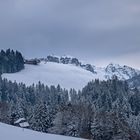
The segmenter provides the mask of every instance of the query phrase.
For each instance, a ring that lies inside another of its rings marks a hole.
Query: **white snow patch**
[[[23,128],[25,128],[29,127],[29,123],[27,122],[22,122],[24,123],[19,123],[19,126]]]
[[[18,119],[18,120],[14,122],[16,124],[21,122],[22,121],[26,121],[26,119],[25,118],[22,118]]]
[[[34,131],[26,129],[16,127],[1,123],[0,124],[0,139],[3,140],[82,140],[82,139],[70,137],[68,137],[56,135],[47,134]]]

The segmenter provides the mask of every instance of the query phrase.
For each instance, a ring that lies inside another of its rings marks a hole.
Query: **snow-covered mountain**
[[[45,84],[50,85],[56,85],[60,84],[62,87],[67,89],[74,88],[78,90],[85,86],[88,82],[95,79],[106,80],[111,78],[115,75],[121,80],[126,80],[136,76],[140,74],[140,71],[124,65],[125,66],[120,66],[119,64],[115,64],[111,63],[107,66],[103,68],[94,66],[95,65],[88,64],[84,64],[82,63],[76,58],[66,56],[60,57],[50,55],[46,58],[37,59],[36,58],[37,62],[41,62],[37,65],[33,65],[25,64],[25,69],[17,73],[7,74],[3,74],[2,77],[12,81],[22,82],[28,85],[32,85],[33,83],[37,84],[39,80],[40,81]]]
[[[3,140],[81,140],[83,139],[69,137],[56,135],[47,134],[34,131],[20,128],[12,126],[6,124],[0,123],[0,139]]]
[[[136,88],[140,89],[140,75],[136,76],[132,78],[127,80],[128,84],[129,84],[130,88]]]
[[[123,66],[118,65],[120,64],[116,64],[110,63],[105,69],[106,77],[109,78],[110,78],[114,75],[115,75],[121,80],[126,80],[131,78],[140,74],[140,71],[125,65]]]
[[[70,56],[65,56],[67,55],[60,57],[52,55],[50,55],[45,59],[41,59],[39,60],[44,60],[46,62],[53,62],[65,64],[70,64],[81,67],[82,68],[93,73],[98,75],[102,73],[102,72],[104,73],[102,79],[106,78],[104,79],[112,78],[113,75],[116,75],[119,79],[124,80],[129,79],[136,76],[140,74],[140,70],[137,70],[128,66],[124,65],[125,66],[121,66],[118,64],[110,63],[109,65],[104,68],[99,68],[93,65],[89,64],[84,64],[77,59],[77,58]],[[100,80],[100,75],[99,78]]]

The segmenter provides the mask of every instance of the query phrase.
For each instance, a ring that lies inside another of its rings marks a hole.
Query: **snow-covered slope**
[[[3,74],[2,77],[12,81],[22,82],[26,84],[27,85],[32,85],[34,82],[35,84],[40,81],[45,84],[49,85],[56,85],[56,87],[59,83],[63,88],[70,89],[70,88],[81,89],[90,81],[95,79],[106,80],[112,78],[113,75],[115,75],[121,80],[126,80],[131,78],[140,74],[140,71],[127,66],[119,66],[121,65],[110,63],[107,67],[103,68],[97,67],[90,64],[82,64],[78,59],[74,58],[67,58],[69,57],[64,58],[60,58],[49,56],[47,60],[42,60],[40,61],[42,62],[37,65],[31,65],[25,64],[25,69],[17,73],[9,74]]]
[[[42,62],[38,65],[25,65],[25,69],[17,73],[9,74],[3,74],[2,77],[12,81],[14,81],[26,83],[26,85],[30,85],[34,83],[38,83],[38,81],[40,81],[45,84],[50,85],[56,85],[60,84],[63,87],[69,89],[71,88],[80,89],[88,83],[93,77],[93,73],[90,72],[75,66],[71,65],[60,64],[51,62],[46,63]]]
[[[16,127],[1,123],[0,124],[0,139],[3,140],[81,140],[83,139],[68,137],[56,135],[47,134],[33,131],[31,130],[24,129],[24,130],[21,128]]]

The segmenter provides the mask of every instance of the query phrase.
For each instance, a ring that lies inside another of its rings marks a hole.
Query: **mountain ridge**
[[[120,80],[125,80],[130,79],[140,74],[140,70],[136,69],[126,65],[120,65],[112,62],[110,63],[105,67],[98,67],[89,63],[83,63],[78,59],[75,57],[73,57],[68,55],[60,56],[52,55],[48,55],[47,58],[41,58],[36,60],[43,61],[47,62],[46,63],[48,62],[52,62],[66,64],[70,64],[81,67],[82,68],[93,73],[94,74],[98,74],[99,71],[99,73],[103,72],[105,76],[105,79],[109,79],[113,77],[112,76],[116,75]]]

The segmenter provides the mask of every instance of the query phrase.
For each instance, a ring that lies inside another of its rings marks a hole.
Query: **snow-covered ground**
[[[136,70],[130,67],[125,66],[121,66],[117,64],[112,64],[114,63],[109,64],[106,68],[102,68],[94,67],[94,70],[96,73],[91,72],[86,70],[79,66],[77,66],[70,64],[66,64],[51,62],[47,62],[43,61],[38,65],[25,65],[25,69],[17,73],[8,74],[4,74],[3,73],[2,78],[6,78],[14,82],[15,81],[19,83],[23,82],[24,83],[27,85],[37,84],[40,81],[48,86],[53,85],[57,86],[58,84],[62,85],[60,86],[67,89],[74,88],[78,90],[81,89],[90,81],[95,79],[106,80],[112,78],[113,75],[116,75],[119,79],[124,80],[131,78],[139,74],[140,74],[140,70]]]
[[[49,62],[45,64],[46,63],[42,62],[38,65],[25,65],[25,69],[17,73],[9,74],[3,74],[2,77],[12,81],[22,82],[26,84],[27,85],[32,85],[34,82],[35,84],[39,81],[50,86],[51,85],[56,85],[60,84],[63,87],[67,89],[73,88],[78,89],[80,89],[93,79],[93,73],[90,72],[79,67],[77,67],[73,65],[58,64],[58,63]]]
[[[37,132],[30,130],[24,129],[24,130],[21,128],[16,127],[1,123],[0,124],[0,140],[81,140],[83,139],[68,137],[56,135],[48,134]]]

